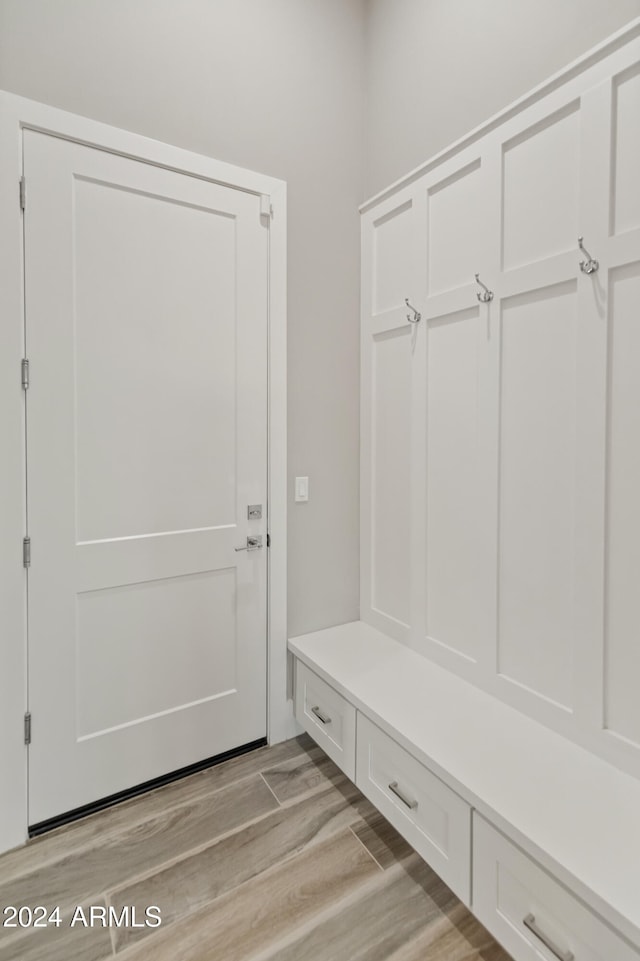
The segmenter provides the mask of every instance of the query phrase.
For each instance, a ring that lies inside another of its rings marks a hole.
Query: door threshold
[[[259,739],[153,779],[51,818],[29,826],[28,831],[29,838],[33,838],[120,803],[229,760],[258,749],[267,745],[267,737]]]

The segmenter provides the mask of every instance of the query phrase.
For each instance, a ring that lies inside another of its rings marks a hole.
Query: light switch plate
[[[309,477],[295,477],[295,502],[307,502],[309,498]]]

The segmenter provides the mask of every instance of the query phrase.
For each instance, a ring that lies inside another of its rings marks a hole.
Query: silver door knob
[[[262,549],[263,545],[262,538],[261,534],[256,536],[248,536],[246,541],[246,545],[242,547],[236,547],[235,550],[236,552],[245,551],[253,551]]]

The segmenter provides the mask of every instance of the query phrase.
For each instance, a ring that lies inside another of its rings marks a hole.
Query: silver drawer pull
[[[418,807],[418,800],[408,798],[399,788],[397,780],[388,785],[389,790],[401,800],[409,809],[414,810]]]
[[[331,723],[331,718],[327,715],[317,706],[311,708],[312,713],[320,720],[322,724],[327,724]]]
[[[554,955],[561,961],[574,961],[574,954],[570,951],[563,951],[557,947],[547,935],[543,933],[536,923],[534,914],[528,914],[523,920],[524,926],[534,934],[550,952]]]

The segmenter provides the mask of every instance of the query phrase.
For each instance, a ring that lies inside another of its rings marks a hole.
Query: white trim
[[[286,183],[279,181],[271,191],[270,280],[269,380],[269,531],[270,535],[268,612],[269,650],[268,675],[268,738],[271,745],[296,735],[299,731],[293,715],[292,688],[287,642],[287,393],[287,224]]]
[[[360,213],[364,213],[402,188],[411,184],[433,168],[456,154],[501,124],[524,110],[539,99],[585,71],[623,46],[640,34],[640,17],[637,17],[619,30],[528,92],[510,104],[469,132],[373,196],[364,201],[359,208]]]
[[[22,562],[22,541],[26,528],[24,425],[24,401],[19,368],[24,352],[22,217],[19,202],[19,181],[22,171],[22,131],[28,128],[237,189],[270,196],[273,213],[270,228],[269,275],[269,456],[270,530],[268,614],[268,740],[273,744],[296,733],[291,702],[287,700],[286,463],[287,424],[286,397],[287,188],[284,181],[248,170],[10,94],[0,90],[0,388],[0,436],[2,440],[2,496],[0,502],[1,663],[0,682],[0,763],[3,785],[3,810],[0,822],[0,853],[23,843],[27,840],[27,753],[23,741],[23,716],[27,706],[26,578]]]

